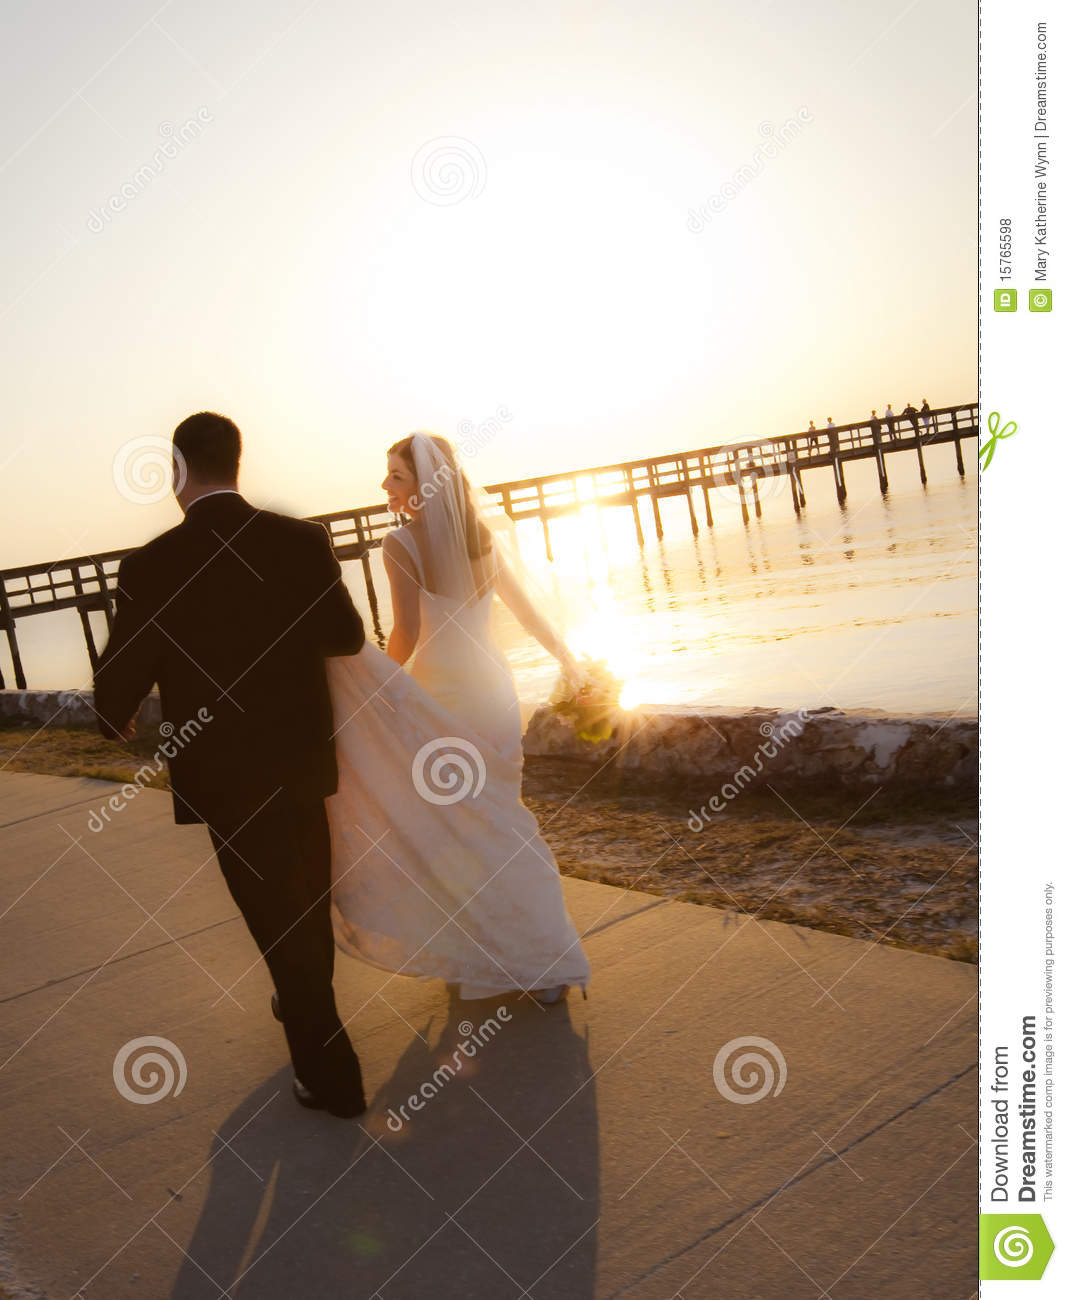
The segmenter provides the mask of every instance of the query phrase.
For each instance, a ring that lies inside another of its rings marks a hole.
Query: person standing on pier
[[[818,446],[819,438],[819,432],[814,425],[814,421],[810,418],[808,430],[808,447],[811,449]]]
[[[869,426],[871,430],[874,442],[878,442],[881,429],[881,422],[874,407],[871,411],[872,418],[869,422]]]
[[[902,412],[902,417],[907,418],[913,429],[914,436],[918,438],[919,432],[919,413],[910,400]]]
[[[927,433],[931,423],[931,409],[927,399],[923,398],[922,404],[920,411],[921,422],[924,430],[924,438],[926,439]]]
[[[891,440],[897,440],[898,435],[895,429],[895,417],[889,402],[884,413],[884,419],[886,423],[889,436]]]

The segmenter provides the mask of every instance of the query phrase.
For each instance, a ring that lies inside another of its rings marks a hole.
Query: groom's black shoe
[[[310,1109],[322,1109],[339,1118],[354,1118],[364,1113],[367,1109],[366,1101],[361,1094],[358,1100],[343,1104],[329,1103],[323,1100],[304,1086],[298,1079],[294,1078],[293,1083],[293,1092],[296,1099],[301,1106]]]

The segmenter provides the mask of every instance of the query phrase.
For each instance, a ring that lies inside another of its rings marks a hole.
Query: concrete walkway
[[[360,1053],[373,1109],[360,1121],[342,1121],[295,1106],[281,1029],[269,1014],[270,980],[217,871],[203,827],[174,827],[167,795],[145,790],[98,833],[89,818],[119,787],[95,781],[0,773],[1,1103],[4,1131],[0,1187],[0,1288],[14,1297],[193,1298],[476,1298],[700,1297],[970,1298],[976,1290],[976,973],[969,965],[569,879],[564,891],[594,967],[591,997],[547,1010],[520,1000],[454,1079],[434,1071],[501,1003],[449,1004],[444,986],[388,977],[338,954],[338,1000]],[[171,1040],[188,1068],[183,1086],[148,1104],[124,1098],[112,1072],[120,1048],[145,1035]],[[777,1084],[761,1100],[730,1101],[731,1065],[717,1083],[716,1054],[732,1040],[756,1036]],[[422,1088],[426,1104],[396,1133],[389,1114]]]

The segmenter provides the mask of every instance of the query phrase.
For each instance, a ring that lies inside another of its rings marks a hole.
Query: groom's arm
[[[340,566],[333,549],[329,534],[324,526],[316,524],[313,556],[315,597],[308,614],[317,647],[324,657],[353,655],[359,652],[366,640],[362,619],[356,610],[343,580]]]
[[[143,700],[159,677],[162,658],[161,635],[153,620],[146,593],[141,587],[136,552],[121,561],[117,576],[116,609],[112,630],[94,675],[94,705],[101,734],[114,739],[129,739],[131,726]]]

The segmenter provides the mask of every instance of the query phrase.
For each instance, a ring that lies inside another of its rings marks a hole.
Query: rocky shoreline
[[[709,797],[703,816],[717,813],[747,789],[773,779],[782,785],[850,789],[890,787],[975,791],[978,783],[978,720],[951,714],[897,715],[875,710],[740,708],[680,707],[612,711],[610,737],[597,743],[579,739],[572,724],[549,706],[540,706],[530,717],[523,740],[527,757],[576,759],[600,767],[610,763],[621,770],[708,779]],[[59,727],[95,726],[91,692],[2,690],[0,694],[0,721]],[[139,720],[152,727],[160,721],[158,695],[146,699]]]
[[[709,796],[703,816],[717,813],[749,788],[773,780],[782,785],[848,789],[891,787],[975,791],[978,783],[978,720],[951,715],[893,715],[879,710],[842,710],[830,707],[807,710],[692,708],[617,710],[608,718],[612,735],[598,742],[579,739],[573,725],[547,705],[532,715],[523,740],[526,756],[577,759],[599,767],[609,764],[621,770],[660,775],[708,778]]]
[[[97,719],[93,707],[93,695],[91,691],[77,690],[28,690],[2,689],[0,693],[0,721],[11,723],[34,723],[40,726],[71,727],[96,727]],[[146,697],[138,718],[145,725],[154,726],[161,720],[159,695],[153,693]]]

